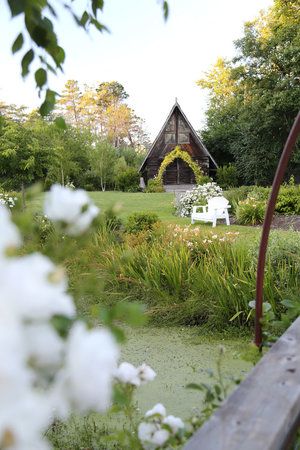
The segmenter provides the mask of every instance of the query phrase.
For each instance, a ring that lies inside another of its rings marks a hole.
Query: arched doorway
[[[177,158],[167,166],[163,176],[163,184],[195,184],[195,176],[192,170],[187,163],[180,158]]]

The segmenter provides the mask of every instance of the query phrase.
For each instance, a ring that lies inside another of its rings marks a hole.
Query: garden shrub
[[[138,233],[144,231],[152,230],[154,225],[155,224],[159,222],[159,219],[157,214],[153,213],[142,212],[138,212],[133,214],[128,217],[126,227],[126,231],[129,233]]]
[[[119,190],[127,192],[137,192],[139,189],[139,183],[140,177],[139,173],[136,168],[128,167],[123,171],[116,176],[116,185]]]
[[[242,225],[255,225],[263,223],[266,207],[266,203],[262,201],[256,199],[252,197],[248,197],[247,199],[239,202],[236,211],[236,218],[238,223]]]
[[[290,215],[294,214],[299,215],[300,213],[300,185],[285,185],[281,187],[276,204],[276,211],[280,214],[285,214]]]
[[[153,177],[155,178],[148,180],[147,186],[144,192],[149,193],[159,193],[164,192],[164,188],[161,179],[160,181],[157,177]]]
[[[236,166],[232,164],[231,164],[223,166],[217,168],[216,177],[218,185],[224,189],[229,189],[238,186],[238,174]]]
[[[0,188],[0,204],[4,205],[10,208],[13,208],[18,200],[19,198],[19,194],[16,192],[8,192],[2,191]]]
[[[203,185],[199,185],[188,191],[184,194],[180,196],[175,207],[176,207],[176,213],[182,217],[188,217],[191,215],[193,206],[196,205],[205,205],[210,198],[223,195],[222,189],[214,182],[210,182]]]

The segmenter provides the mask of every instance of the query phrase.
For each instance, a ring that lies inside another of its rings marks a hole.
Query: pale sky
[[[65,48],[67,56],[63,74],[51,80],[51,87],[60,92],[67,79],[76,79],[81,84],[94,84],[98,82],[116,80],[122,83],[129,95],[128,103],[139,116],[145,119],[147,128],[152,138],[156,136],[172,106],[176,97],[195,129],[203,127],[207,96],[195,83],[214,62],[218,56],[231,57],[234,53],[233,41],[242,35],[243,23],[254,18],[259,12],[272,4],[272,0],[169,0],[170,14],[168,21],[164,22],[160,4],[155,0],[106,0],[102,20],[112,32],[103,34],[93,32],[87,35],[76,27],[73,21],[65,13],[61,14],[58,29],[60,44]],[[0,28],[0,101],[33,107],[38,106],[39,100],[31,76],[24,82],[20,75],[19,55],[12,57],[10,50],[11,44],[23,25],[19,18],[11,20],[6,3],[0,0],[1,7]]]

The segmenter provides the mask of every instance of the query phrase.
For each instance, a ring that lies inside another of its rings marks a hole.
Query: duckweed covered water
[[[201,410],[203,405],[202,392],[185,389],[188,383],[206,382],[211,384],[213,380],[209,376],[207,372],[210,369],[215,370],[217,361],[219,357],[221,344],[226,350],[222,357],[222,373],[226,379],[231,376],[244,378],[253,365],[241,359],[241,355],[245,350],[249,339],[243,337],[226,339],[222,339],[220,335],[216,337],[203,334],[199,328],[180,327],[164,328],[154,328],[146,327],[126,331],[128,341],[122,348],[122,360],[138,365],[144,362],[150,365],[157,373],[156,379],[144,386],[137,388],[135,400],[139,409],[134,419],[137,426],[145,412],[153,407],[156,403],[161,402],[166,406],[168,414],[172,414],[185,419],[189,418],[195,408]],[[109,450],[120,448],[118,444],[107,440],[106,436],[127,426],[123,414],[109,414],[105,416],[98,414],[91,414],[84,418],[73,416],[66,424],[60,424],[48,431],[47,436],[52,442],[54,450],[80,450],[84,448],[93,448]]]
[[[212,383],[207,370],[215,370],[220,353],[220,346],[225,347],[225,352],[222,358],[222,366],[225,379],[233,376],[244,378],[252,366],[249,362],[242,360],[241,356],[249,340],[245,338],[223,339],[219,337],[215,338],[199,334],[199,328],[181,328],[146,328],[127,331],[128,340],[122,350],[122,359],[136,365],[144,362],[151,366],[157,373],[156,379],[150,383],[137,389],[136,399],[142,414],[158,402],[164,403],[169,414],[178,415],[183,418],[189,417],[193,409],[202,407],[202,397],[200,392],[185,388],[188,383],[206,382]]]

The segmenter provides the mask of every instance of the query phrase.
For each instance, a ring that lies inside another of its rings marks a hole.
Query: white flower
[[[67,351],[65,368],[62,374],[63,379],[65,383],[63,392],[67,399],[75,408],[81,412],[85,412],[91,410],[102,412],[106,410],[110,405],[111,401],[112,385],[113,376],[116,370],[119,353],[118,347],[112,335],[108,330],[102,329],[96,329],[88,330],[83,323],[78,322],[73,327],[70,333],[67,345]]]
[[[139,386],[153,380],[156,376],[156,374],[152,368],[144,363],[140,367],[136,367],[131,364],[127,362],[122,362],[116,371],[115,376],[118,381],[136,386]]]
[[[150,410],[146,412],[145,417],[150,417],[157,414],[162,416],[165,417],[166,415],[166,410],[164,406],[160,403],[158,403]]]
[[[138,374],[141,384],[145,384],[150,381],[153,381],[156,376],[156,372],[149,366],[144,363],[142,365],[137,368],[138,372]]]
[[[65,277],[60,274],[57,277],[57,270],[53,263],[46,257],[37,253],[18,258],[9,259],[4,267],[0,270],[0,303],[8,304],[15,309],[15,313],[26,319],[48,319],[55,315],[64,315],[69,317],[73,317],[75,313],[75,308],[71,297],[65,292],[67,288],[67,281]]]
[[[53,185],[45,197],[44,212],[50,220],[67,224],[66,232],[71,235],[78,235],[87,230],[93,219],[99,214],[99,209],[94,205],[86,192],[82,190],[75,190],[58,185]]]
[[[141,382],[139,375],[139,372],[137,368],[131,364],[127,362],[122,362],[124,363],[121,363],[117,370],[115,374],[116,379],[120,382],[137,386],[140,386]]]
[[[177,434],[177,433],[179,430],[184,428],[185,426],[181,418],[175,417],[172,415],[170,415],[165,418],[164,417],[163,424],[164,424],[168,425],[171,429],[173,434]]]
[[[11,222],[10,218],[10,214],[6,207],[0,204],[0,256],[5,253],[6,249],[10,247],[17,247],[21,244],[21,240],[19,232],[16,226]]]
[[[29,358],[39,367],[56,366],[62,363],[62,360],[64,348],[64,341],[59,337],[57,333],[51,325],[44,323],[38,324],[31,324],[25,327],[25,344]]]
[[[150,449],[155,449],[160,447],[164,445],[170,437],[170,433],[166,429],[162,429],[158,424],[142,422],[138,428],[138,436],[145,450]]]

